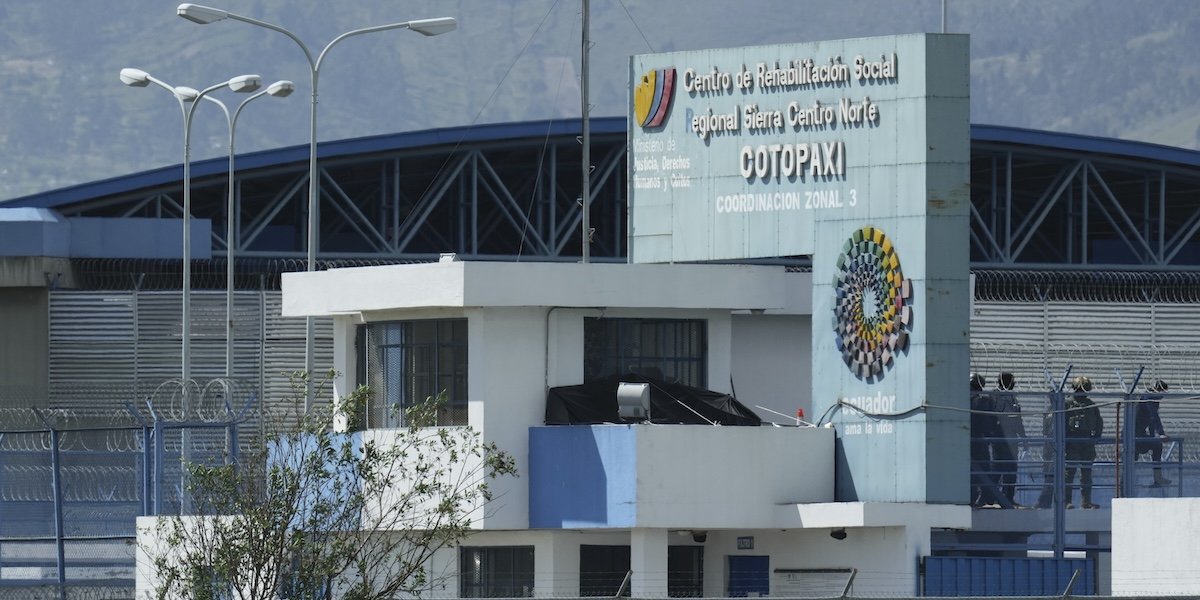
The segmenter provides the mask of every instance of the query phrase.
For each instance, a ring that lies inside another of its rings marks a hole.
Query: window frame
[[[535,563],[535,547],[531,545],[514,545],[510,546],[462,546],[459,550],[459,598],[502,598],[533,597],[534,591]],[[510,578],[506,585],[500,585],[491,579],[497,576],[506,570]],[[506,569],[500,569],[505,565],[495,564],[506,561],[509,563]],[[528,565],[528,570],[520,572],[519,567]]]
[[[639,375],[700,388],[707,388],[709,348],[708,339],[708,320],[700,318],[608,317],[586,317],[584,324],[584,382],[612,375],[622,375],[632,371]]]
[[[468,424],[468,327],[466,317],[450,318],[418,319],[372,322],[358,326],[356,336],[358,381],[370,387],[373,393],[359,418],[362,427],[368,429],[405,427],[404,410],[445,391],[444,403],[437,412],[437,426],[464,426]]]
[[[668,545],[668,586],[667,595],[671,598],[699,598],[704,597],[704,545]],[[687,565],[695,566],[695,569],[680,568]]]
[[[580,544],[579,597],[613,597],[631,568],[631,545],[611,545]],[[704,597],[704,545],[667,545],[667,598]],[[602,563],[607,565],[610,570],[589,570],[585,567]],[[622,598],[632,595],[627,586],[622,592]],[[680,569],[685,565],[693,565],[696,569]]]
[[[614,597],[630,568],[631,560],[631,547],[627,545],[581,544],[579,548],[579,597]],[[612,568],[608,570],[596,570],[588,568],[602,563]],[[622,597],[631,596],[628,586],[622,593]],[[618,569],[623,565],[624,569]]]

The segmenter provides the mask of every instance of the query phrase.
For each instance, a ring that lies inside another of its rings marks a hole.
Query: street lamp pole
[[[178,102],[184,117],[183,200],[183,257],[181,382],[185,389],[191,377],[190,337],[191,333],[190,297],[191,289],[191,245],[190,216],[191,208],[190,185],[190,134],[192,118],[199,101],[213,91],[227,87],[236,93],[249,93],[261,88],[261,78],[257,75],[242,75],[199,91],[183,86],[175,87],[153,77],[140,69],[126,68],[120,71],[120,80],[131,87],[146,87],[151,82],[170,91]]]
[[[455,30],[457,21],[449,17],[415,20],[359,29],[341,34],[325,46],[315,59],[308,46],[297,36],[283,27],[219,9],[188,3],[178,5],[177,15],[199,24],[207,24],[227,19],[236,20],[282,33],[295,42],[304,53],[310,67],[311,93],[308,217],[307,230],[307,271],[316,271],[319,212],[319,180],[317,168],[317,113],[319,72],[324,59],[331,48],[348,37],[394,29],[410,29],[428,37]],[[305,395],[305,414],[309,412],[313,398],[314,342],[314,318],[309,315],[306,319],[305,352],[305,371],[308,378]]]
[[[220,104],[226,115],[228,124],[229,140],[228,192],[227,211],[227,266],[226,325],[226,377],[232,379],[234,375],[234,319],[233,315],[234,295],[234,258],[236,243],[235,223],[237,212],[235,202],[235,132],[237,120],[242,110],[249,102],[265,95],[277,97],[286,97],[294,91],[294,82],[280,79],[263,90],[259,91],[240,103],[231,116],[224,104],[210,97],[213,101]]]

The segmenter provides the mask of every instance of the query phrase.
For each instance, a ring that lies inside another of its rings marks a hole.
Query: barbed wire
[[[1200,303],[1200,272],[1188,271],[1155,272],[1102,270],[975,270],[975,299],[987,301],[1028,302],[1061,301],[1082,302],[1185,303]]]
[[[236,405],[238,397],[244,397],[239,391],[240,384],[235,380],[227,378],[213,378],[208,380],[171,378],[161,382],[154,389],[146,400],[147,406],[153,408],[154,414],[149,418],[177,422],[198,422],[215,423],[228,421],[236,418],[241,407]]]
[[[79,258],[62,260],[54,266],[72,274],[73,287],[80,289],[112,291],[121,290],[177,290],[181,287],[182,261],[177,259],[111,259]],[[280,290],[281,273],[307,271],[307,260],[300,258],[235,258],[234,287],[241,290]],[[197,290],[226,289],[228,260],[222,256],[210,259],[192,261],[192,289]],[[378,266],[430,262],[425,260],[376,258],[358,259],[326,259],[318,261],[317,270],[364,266]]]
[[[975,299],[985,301],[1031,302],[1056,301],[1091,302],[1200,303],[1200,272],[1188,271],[1147,272],[1143,271],[1089,270],[978,269],[971,272],[975,275]],[[182,260],[125,258],[118,259],[77,258],[59,260],[52,266],[72,275],[74,288],[96,290],[172,290],[180,288]],[[302,258],[247,258],[235,258],[235,288],[245,290],[278,290],[281,273],[307,271],[307,260]],[[192,261],[192,287],[197,290],[225,289],[227,281],[227,259],[223,257]],[[373,258],[325,259],[317,261],[317,270],[349,267],[425,263],[428,259]],[[812,272],[811,260],[807,257],[787,257],[746,262],[784,265],[788,272]]]
[[[81,583],[72,582],[67,584],[64,589],[65,594],[60,595],[59,586],[50,584],[28,585],[6,585],[0,586],[0,600],[64,600],[95,600],[133,600],[136,591],[134,585],[112,585]]]
[[[140,485],[140,467],[132,465],[98,465],[94,466],[61,466],[59,472],[64,484],[63,500],[74,502],[138,502],[143,497]],[[0,500],[7,502],[54,502],[53,469],[49,464],[37,465],[16,465],[8,464],[1,469],[6,482],[0,488]],[[13,516],[19,515],[19,510],[11,510]]]
[[[79,583],[68,583],[66,589],[65,600],[132,600],[135,596],[135,588],[131,585],[125,586]],[[1144,589],[1123,590],[1123,596],[1086,595],[1090,600],[1126,600],[1133,595],[1148,600],[1200,600],[1200,595],[1181,595],[1175,592],[1179,584],[1160,581],[1147,581]],[[6,586],[0,587],[0,600],[60,600],[57,585]],[[851,591],[845,598],[876,598],[892,600],[920,600],[924,597],[863,591]],[[667,600],[671,598],[692,598],[696,600],[726,600],[725,596],[687,596],[662,594],[650,595],[623,596],[629,600]],[[844,596],[817,594],[791,595],[772,592],[770,598],[781,599],[832,600]],[[949,600],[1010,600],[1015,596],[993,595],[973,595],[969,596],[940,596]],[[540,591],[536,597],[560,600],[594,600],[595,596],[582,597],[577,594],[545,594]],[[460,596],[427,594],[423,597],[441,600],[460,600]],[[1063,596],[1034,596],[1020,595],[1029,600],[1062,600]],[[972,577],[963,581],[964,586],[983,581],[980,577]],[[1195,587],[1197,578],[1187,578],[1183,584],[1189,587]],[[1157,576],[1151,573],[1146,575],[1148,579]],[[512,596],[496,596],[493,598],[504,598]],[[1072,596],[1079,595],[1078,590]]]
[[[137,393],[131,386],[96,384],[82,384],[74,386],[59,386],[54,396],[42,391],[23,390],[16,393],[0,386],[0,448],[8,447],[16,440],[24,439],[17,434],[39,434],[53,429],[63,433],[63,439],[80,440],[83,446],[75,447],[68,443],[59,444],[61,449],[104,450],[119,450],[128,448],[127,436],[119,431],[135,430],[157,421],[201,423],[224,423],[233,420],[246,421],[256,419],[262,412],[258,402],[248,402],[256,392],[254,383],[227,378],[191,379],[185,382],[177,377],[149,384],[140,400],[121,401],[120,398],[135,398]],[[104,399],[102,403],[92,408],[74,407],[53,407],[58,402],[81,403],[80,398]],[[41,449],[46,447],[44,443],[24,441],[25,447]],[[108,441],[100,446],[93,445],[97,439]]]
[[[125,586],[79,583],[67,583],[65,600],[132,600],[136,597],[134,585]],[[1091,600],[1128,600],[1132,595],[1147,600],[1200,600],[1200,595],[1181,595],[1175,592],[1179,585],[1171,582],[1148,582],[1144,590],[1124,590],[1121,596],[1086,595]],[[0,600],[61,600],[57,585],[40,585],[18,586],[7,585],[0,588]],[[921,600],[925,597],[865,591],[852,591],[844,598],[875,598],[893,600]],[[652,595],[622,596],[629,600],[667,600],[671,598],[691,598],[695,600],[728,600],[723,596],[688,596],[663,594]],[[772,592],[770,598],[786,600],[798,599],[813,600],[831,600],[844,597],[839,594],[830,595],[818,594],[788,595]],[[973,595],[969,596],[939,596],[948,600],[1009,600],[1018,596],[990,595]],[[546,594],[539,592],[537,597],[558,600],[594,600],[596,596],[580,596],[576,594]],[[1023,594],[1019,597],[1031,600],[1062,600],[1063,596],[1029,596]],[[423,597],[441,600],[460,600],[460,596],[427,594]],[[980,577],[972,577],[963,581],[964,586],[983,581]],[[1183,585],[1195,587],[1195,578],[1188,578]],[[512,598],[512,596],[494,596],[493,598]],[[1071,597],[1080,595],[1078,589]],[[1152,572],[1147,578],[1156,576]]]
[[[1006,372],[1014,374],[1017,391],[1049,391],[1070,370],[1070,378],[1080,375],[1088,376],[1096,392],[1125,392],[1124,385],[1131,385],[1139,370],[1145,367],[1138,385],[1143,388],[1157,380],[1168,381],[1172,391],[1200,393],[1200,345],[1169,344],[1091,343],[1031,343],[1016,341],[993,342],[971,341],[970,346],[971,372],[983,375],[990,386],[996,385],[1000,372]]]

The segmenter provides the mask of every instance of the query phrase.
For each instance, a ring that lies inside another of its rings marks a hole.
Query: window
[[[580,545],[580,597],[601,596],[612,597],[616,596],[630,568],[631,555],[630,546]],[[622,592],[623,597],[630,594],[629,585]]]
[[[460,551],[460,598],[508,598],[533,597],[534,558],[534,548],[530,546],[513,546],[509,547],[462,547]]]
[[[621,587],[630,568],[631,556],[630,546],[580,545],[580,597],[601,596],[614,597],[620,590],[623,596],[630,596],[630,590],[628,584],[623,591]],[[667,597],[703,597],[703,546],[667,546]]]
[[[586,381],[612,375],[618,375],[630,372],[696,387],[706,387],[707,337],[705,320],[610,318],[587,318],[585,322],[584,372]]]
[[[446,402],[438,412],[437,426],[467,425],[467,319],[439,319],[378,323],[361,326],[358,331],[359,361],[359,381],[371,387],[375,394],[366,408],[364,426],[369,428],[403,427],[403,409],[445,392]]]
[[[677,598],[696,598],[704,596],[703,579],[704,546],[668,546],[668,597]]]

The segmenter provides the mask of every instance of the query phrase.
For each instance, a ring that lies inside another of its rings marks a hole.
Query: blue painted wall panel
[[[68,219],[70,226],[70,253],[73,258],[141,258],[182,259],[182,219],[122,218],[118,219],[74,217]],[[196,260],[208,260],[212,254],[212,222],[207,219],[192,218],[190,222],[191,232],[191,257]]]
[[[63,218],[45,209],[0,209],[0,256],[35,256],[89,258],[139,258],[182,259],[182,219],[72,217]],[[190,223],[191,231],[191,254],[193,259],[206,260],[212,257],[212,224],[211,220],[193,218]]]
[[[601,425],[597,426],[560,426],[531,428],[529,434],[530,528],[582,528],[633,527],[636,521],[636,442],[634,428],[624,425]]]
[[[65,257],[69,256],[69,246],[70,230],[67,221],[55,212],[47,209],[23,208],[0,208],[0,256],[26,256]]]

